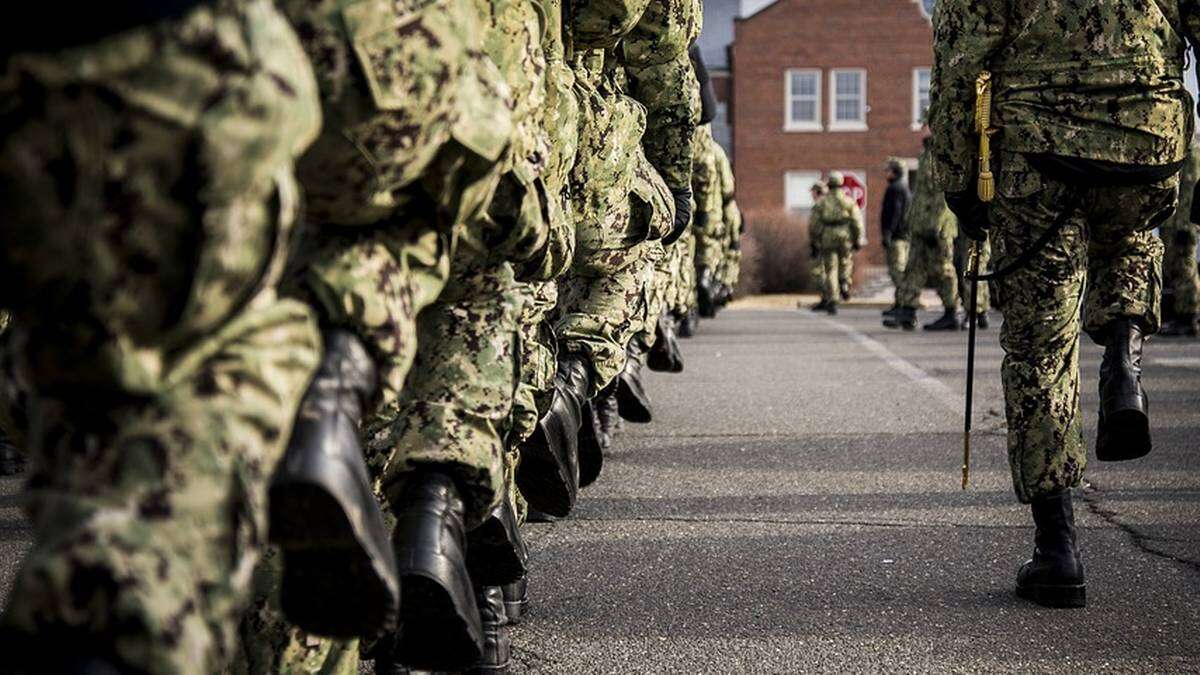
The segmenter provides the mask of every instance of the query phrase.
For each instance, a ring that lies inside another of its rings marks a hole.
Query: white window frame
[[[920,87],[920,76],[923,72],[929,75],[931,85],[932,68],[928,67],[913,68],[912,77],[912,131],[919,131],[922,129],[921,114],[923,112],[921,108]]]
[[[811,210],[812,204],[805,205],[801,204],[794,205],[789,202],[788,186],[792,181],[792,177],[801,184],[798,186],[799,192],[798,196],[801,201],[811,201],[811,187],[813,183],[823,180],[823,173],[818,170],[808,170],[797,169],[784,171],[784,208],[786,212],[798,212],[803,213]]]
[[[820,69],[804,68],[790,68],[785,70],[784,85],[784,132],[818,132],[823,130],[822,121],[822,78]],[[792,93],[792,74],[802,74],[814,76],[815,94],[813,98],[815,120],[807,120],[797,121],[792,119],[792,103],[794,97]]]
[[[869,108],[867,101],[868,88],[867,79],[867,71],[863,68],[836,68],[829,71],[828,85],[830,94],[829,96],[828,115],[829,122],[827,127],[828,131],[851,132],[868,130],[867,115]],[[860,107],[860,120],[840,121],[836,117],[838,99],[836,85],[837,76],[844,73],[856,73],[860,75],[861,90]]]

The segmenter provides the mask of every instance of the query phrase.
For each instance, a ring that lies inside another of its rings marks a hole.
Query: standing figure
[[[909,234],[905,217],[911,197],[904,178],[906,169],[897,159],[890,159],[886,167],[887,185],[881,211],[881,230],[882,242],[886,252],[886,259],[889,276],[894,286],[898,288],[908,261],[909,253]],[[898,306],[895,302],[889,311],[893,312]]]
[[[1179,173],[1193,130],[1192,100],[1183,83],[1187,37],[1194,42],[1200,19],[1194,5],[1113,0],[1096,3],[1049,3],[1038,0],[946,0],[937,4],[931,117],[933,175],[967,235],[981,242],[991,230],[997,269],[1016,263],[1016,269],[995,281],[1004,321],[1001,337],[1010,465],[1017,499],[1031,506],[1035,529],[1033,557],[1017,572],[1017,594],[1047,607],[1083,607],[1086,603],[1085,577],[1074,520],[1071,490],[1081,484],[1087,462],[1080,405],[1080,330],[1105,349],[1099,379],[1100,405],[1095,453],[1100,461],[1131,460],[1152,450],[1147,400],[1140,378],[1144,342],[1159,329],[1162,245],[1152,231],[1169,217],[1176,205]],[[990,176],[978,174],[986,157],[975,117],[989,76],[992,84]]]
[[[1194,212],[1200,204],[1194,203],[1192,186],[1200,179],[1200,155],[1193,141],[1182,170],[1180,179],[1181,191],[1178,206],[1174,215],[1160,226],[1160,235],[1164,246],[1163,269],[1164,288],[1171,291],[1173,310],[1159,333],[1165,337],[1194,337],[1200,334],[1200,325],[1197,320],[1200,313],[1200,276],[1197,259],[1198,226]]]
[[[844,176],[839,172],[834,171],[829,174],[827,181],[829,194],[814,206],[810,219],[810,231],[819,230],[819,244],[822,269],[821,301],[829,314],[836,314],[838,302],[849,298],[849,288],[852,271],[853,253],[861,249],[863,242],[862,215],[857,203],[844,191]]]

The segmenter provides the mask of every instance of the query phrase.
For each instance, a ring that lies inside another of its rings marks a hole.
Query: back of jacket
[[[1047,153],[1144,166],[1170,164],[1182,160],[1192,128],[1191,98],[1183,84],[1186,15],[1194,13],[1185,2],[1162,0],[945,0],[938,3],[934,20],[936,63],[932,87],[931,125],[935,134],[936,180],[952,189],[966,187],[974,173],[974,81],[983,69],[994,75],[993,125],[1000,130],[994,140],[1000,150],[1031,153]]]

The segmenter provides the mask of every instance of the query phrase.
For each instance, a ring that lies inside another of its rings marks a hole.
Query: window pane
[[[858,95],[860,86],[860,73],[854,72],[840,72],[836,74],[836,91],[837,95]]]
[[[793,121],[800,122],[811,122],[816,120],[816,108],[815,101],[809,100],[793,100],[791,103],[791,116]]]
[[[859,113],[860,109],[858,98],[839,98],[836,104],[836,120],[841,121],[856,121],[860,119]]]

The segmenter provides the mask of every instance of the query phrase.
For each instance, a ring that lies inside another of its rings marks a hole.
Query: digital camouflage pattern
[[[937,216],[935,230],[925,226],[911,230],[908,260],[900,285],[897,289],[896,300],[899,307],[919,308],[922,289],[932,287],[938,294],[946,311],[957,310],[959,279],[954,263],[955,247],[956,219],[945,205],[943,195],[937,194],[934,198],[943,205]],[[918,204],[917,198],[913,198],[914,207]],[[981,292],[985,286],[981,283]]]
[[[886,261],[889,277],[895,287],[899,288],[911,256],[911,244],[908,238],[902,239],[893,237],[886,244]]]
[[[946,310],[957,308],[958,277],[954,264],[954,244],[958,231],[957,222],[947,206],[942,192],[932,178],[930,152],[925,149],[918,158],[918,166],[913,177],[914,189],[905,217],[905,228],[909,234],[908,257],[903,275],[896,291],[897,306],[917,308],[922,288],[929,287],[935,288]]]
[[[728,236],[724,219],[724,203],[720,172],[714,148],[716,144],[711,135],[711,129],[707,124],[697,129],[693,142],[693,172],[691,183],[694,204],[692,228],[695,238],[695,262],[697,269],[706,268],[715,274],[723,266]]]
[[[1192,315],[1200,314],[1200,275],[1197,268],[1198,225],[1191,222],[1193,188],[1200,179],[1200,156],[1194,143],[1189,149],[1188,155],[1180,175],[1180,194],[1178,206],[1173,216],[1160,226],[1160,235],[1164,245],[1163,274],[1165,287],[1173,292],[1173,309],[1177,314]]]
[[[1001,336],[1010,464],[1017,497],[1023,502],[1078,485],[1087,462],[1080,417],[1078,356],[1080,327],[1100,342],[1108,323],[1117,316],[1133,317],[1148,334],[1158,331],[1162,245],[1150,232],[1175,206],[1178,177],[1148,185],[1096,188],[1066,185],[1041,175],[1021,153],[1049,153],[1139,167],[1168,165],[1183,160],[1192,132],[1191,100],[1183,86],[1184,36],[1196,36],[1200,14],[1188,5],[1145,4],[1126,0],[1086,5],[1026,0],[951,1],[939,3],[934,17],[935,55],[931,92],[932,155],[936,182],[945,190],[973,189],[975,177],[974,80],[985,68],[995,74],[993,110],[996,196],[989,209],[995,265],[1001,267],[1026,250],[1076,196],[1082,205],[1067,217],[1062,231],[1024,267],[996,282],[995,289],[1004,320]]]
[[[718,274],[719,281],[732,287],[736,286],[739,280],[742,255],[740,242],[744,226],[741,212],[735,198],[735,184],[732,166],[723,148],[715,140],[711,143],[720,181],[722,201],[722,215],[726,239],[723,244],[724,258]]]
[[[1140,0],[1116,0],[1100,3],[1030,0],[939,0],[934,10],[935,58],[931,84],[930,126],[933,131],[933,168],[936,182],[950,192],[975,186],[977,137],[974,131],[975,80],[984,69],[994,73],[993,124],[999,131],[993,138],[996,146],[1010,152],[1044,153],[1145,166],[1164,165],[1182,161],[1190,141],[1193,122],[1191,99],[1183,84],[1185,34],[1196,35],[1199,22],[1185,3],[1147,3]]]
[[[0,142],[0,260],[2,304],[13,310],[16,324],[9,351],[30,391],[32,464],[25,493],[35,540],[21,567],[2,623],[9,636],[93,648],[129,669],[151,673],[218,672],[236,651],[235,627],[249,594],[252,573],[266,540],[265,484],[285,445],[296,408],[321,351],[315,323],[304,305],[275,296],[299,195],[291,174],[294,158],[316,136],[320,115],[312,73],[291,29],[268,1],[229,0],[202,4],[183,18],[139,28],[87,45],[54,53],[12,56],[0,81],[8,130]]]
[[[1008,448],[1016,495],[1023,502],[1080,484],[1087,455],[1080,416],[1079,337],[1082,310],[1082,329],[1101,342],[1105,327],[1117,316],[1133,317],[1149,335],[1159,330],[1162,243],[1150,232],[1175,206],[1178,177],[1148,186],[1087,189],[1083,205],[1030,264],[995,282],[1004,320],[1000,336],[1005,355],[1002,367],[1008,425]],[[991,209],[994,255],[998,267],[1025,251],[1061,213],[1075,188],[1043,177],[1021,154],[1001,153],[997,176],[997,197]]]
[[[957,271],[958,297],[964,311],[968,313],[971,289],[970,282],[966,277],[971,242],[970,238],[960,231],[958,236],[954,241],[954,252],[955,266]],[[991,307],[991,282],[979,282],[977,294],[976,308],[977,314],[989,311]],[[983,242],[981,246],[978,265],[981,272],[986,272],[991,269],[992,249],[990,240]]]
[[[853,248],[863,237],[861,211],[853,199],[842,188],[831,188],[830,192],[815,204],[810,215],[810,233],[817,233],[822,272],[821,283],[822,299],[835,302],[840,300],[839,288],[850,283],[852,274]]]

